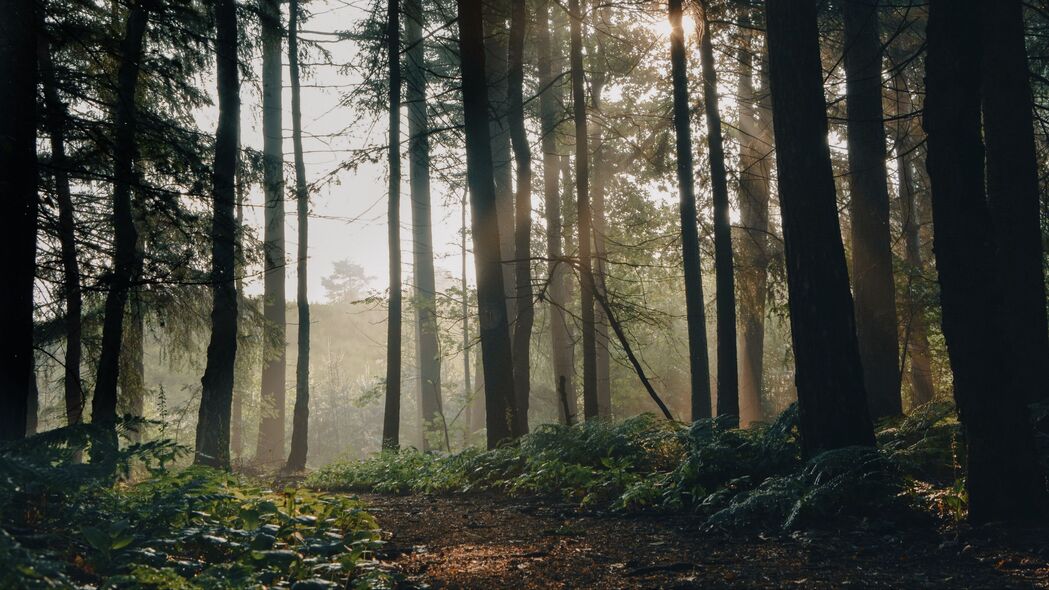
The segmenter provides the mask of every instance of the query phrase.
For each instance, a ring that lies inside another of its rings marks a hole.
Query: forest
[[[1049,588],[1049,0],[0,0],[0,239],[12,281],[0,289],[0,523],[0,589],[840,588]]]

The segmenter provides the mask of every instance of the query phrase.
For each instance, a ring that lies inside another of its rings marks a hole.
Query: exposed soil
[[[942,531],[920,528],[898,532],[848,531],[776,535],[703,531],[700,519],[687,515],[627,515],[581,512],[570,506],[544,500],[512,499],[494,495],[400,496],[366,494],[362,496],[389,538],[380,559],[406,576],[405,587],[550,589],[559,588],[840,588],[1049,588],[1049,536],[1046,531],[954,528]]]

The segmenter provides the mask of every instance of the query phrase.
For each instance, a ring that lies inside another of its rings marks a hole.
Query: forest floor
[[[1049,537],[1045,531],[955,527],[939,530],[922,526],[900,531],[847,531],[767,535],[759,533],[703,531],[701,520],[686,514],[625,514],[580,511],[576,506],[539,499],[508,498],[494,494],[424,495],[394,496],[364,493],[361,498],[383,528],[388,541],[378,558],[405,576],[407,588],[551,589],[556,588],[840,588],[1049,588]]]

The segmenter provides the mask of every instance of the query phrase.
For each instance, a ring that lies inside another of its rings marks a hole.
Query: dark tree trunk
[[[967,485],[970,521],[979,523],[997,520],[1025,521],[1045,514],[1046,496],[1044,476],[1038,465],[1026,402],[1031,394],[1015,387],[1018,374],[1009,379],[1011,347],[1006,327],[1001,324],[1001,312],[1006,304],[995,247],[994,229],[984,189],[984,148],[981,136],[981,52],[982,4],[973,0],[931,0],[927,30],[926,89],[924,124],[928,139],[927,167],[932,187],[935,250],[942,310],[942,325],[954,377],[954,395],[964,429],[968,462]]]
[[[780,201],[783,223],[791,321],[803,449],[807,455],[851,445],[874,445],[873,429],[867,406],[846,265],[837,211],[834,181],[827,138],[827,119],[818,41],[816,0],[766,0],[767,27]]]
[[[305,470],[308,450],[309,427],[310,329],[310,309],[307,290],[308,272],[308,231],[309,199],[302,143],[301,102],[298,37],[299,23],[299,0],[291,0],[288,40],[289,56],[289,73],[291,80],[292,126],[295,172],[298,233],[297,272],[297,309],[298,315],[296,377],[296,393],[293,417],[291,446],[285,469],[290,473]]]
[[[898,358],[897,327],[890,238],[888,182],[886,167],[886,145],[882,103],[882,46],[879,36],[878,0],[847,0],[842,4],[845,40],[846,95],[849,168],[853,290],[855,298],[856,327],[870,414],[874,419],[902,414]]]
[[[562,88],[555,70],[561,63],[560,43],[553,43],[550,24],[549,3],[545,0],[537,3],[537,23],[536,38],[540,92],[541,145],[543,153],[543,189],[546,226],[547,256],[549,263],[547,297],[550,303],[550,324],[554,388],[569,402],[558,404],[561,422],[567,424],[576,411],[574,376],[573,339],[566,312],[568,267],[563,261],[561,199],[559,183],[560,165],[557,133],[561,117]]]
[[[488,123],[488,92],[485,75],[485,45],[480,0],[457,0],[461,65],[467,160],[467,173],[471,200],[472,228],[477,281],[480,333],[485,391],[488,447],[493,448],[512,438],[515,403],[512,359],[500,251],[500,236],[496,216],[496,197],[491,145]]]
[[[121,348],[124,332],[125,309],[138,263],[137,247],[138,233],[135,224],[132,196],[137,155],[135,99],[144,39],[148,22],[148,11],[142,3],[136,3],[129,9],[124,38],[121,43],[120,61],[117,80],[117,94],[113,117],[115,122],[113,210],[114,253],[108,293],[106,298],[100,357],[96,379],[96,386],[92,402],[92,422],[112,427],[116,421],[117,389],[119,380]],[[116,441],[114,430],[109,441],[114,446]]]
[[[704,0],[703,11],[701,50],[705,112],[708,131],[708,144],[714,212],[714,223],[717,323],[717,414],[739,416],[739,399],[737,365],[735,285],[729,201],[721,126],[721,119],[718,105],[717,86],[707,4]]]
[[[215,159],[213,173],[212,268],[211,276],[213,303],[211,316],[212,330],[207,353],[207,364],[202,380],[202,392],[197,425],[195,463],[225,469],[230,467],[230,428],[238,333],[238,293],[236,287],[236,184],[239,149],[240,100],[239,95],[238,31],[235,0],[218,0],[215,5],[217,86],[219,102],[219,120],[216,133]]]
[[[1043,244],[1040,220],[1038,166],[1033,129],[1033,104],[1025,44],[1023,3],[1017,0],[983,4],[984,53],[982,62],[984,136],[986,144],[987,194],[997,242],[997,266],[1000,279],[997,285],[1004,299],[1002,323],[1011,352],[1008,359],[1017,391],[1026,392],[1032,402],[1049,399],[1049,327],[1047,323]]]
[[[434,437],[445,431],[441,392],[441,359],[439,350],[431,211],[430,156],[425,50],[423,36],[424,11],[420,0],[407,0],[405,4],[407,56],[406,79],[409,136],[410,187],[412,211],[414,288],[416,316],[416,337],[421,416],[423,421],[423,448],[429,451]]]
[[[895,76],[895,105],[897,121],[896,126],[895,153],[899,191],[898,195],[902,221],[902,228],[907,274],[904,307],[907,311],[907,318],[905,323],[906,349],[910,362],[911,405],[916,406],[932,401],[935,393],[933,384],[927,324],[917,284],[923,280],[924,264],[921,249],[918,204],[914,174],[916,141],[912,134],[916,131],[912,118],[913,108],[910,93],[904,76],[901,72]]]
[[[607,66],[608,61],[603,36],[609,29],[607,6],[595,7],[592,39],[596,47],[588,50],[591,66],[588,72],[588,79],[591,96],[592,117],[597,117],[596,124],[587,126],[592,130],[590,142],[591,152],[591,212],[595,300],[607,297],[607,253],[605,239],[607,231],[605,198],[609,172],[609,162],[602,131],[602,114],[603,91],[608,79]],[[610,319],[601,305],[595,305],[595,357],[598,417],[605,420],[612,420],[611,385],[611,365],[609,327]]]
[[[118,409],[121,413],[141,418],[144,414],[145,382],[144,344],[145,328],[145,319],[141,288],[133,287],[129,294],[121,350],[121,364],[119,376],[119,400]],[[136,254],[136,267],[132,280],[132,285],[141,283],[143,254],[140,247]],[[131,442],[141,442],[143,425],[128,434]]]
[[[245,355],[237,354],[236,363],[232,404],[231,435],[231,461],[239,463],[243,460],[243,409],[246,390],[243,383],[238,382],[237,375],[244,375],[247,370],[246,359]],[[244,256],[243,245],[244,224],[243,207],[244,198],[239,165],[235,182],[237,191],[236,214],[236,236],[235,247],[236,265],[236,279],[235,284],[238,306],[238,330],[246,308],[246,300],[244,296],[243,281]]]
[[[771,181],[772,140],[771,135],[771,105],[768,99],[767,68],[760,67],[762,81],[761,96],[756,93],[753,84],[755,58],[750,34],[745,33],[739,55],[742,69],[738,84],[740,152],[739,159],[739,201],[741,228],[738,238],[739,277],[737,294],[739,307],[739,405],[740,425],[744,427],[763,420],[762,397],[765,321],[769,251],[769,205]]]
[[[81,423],[85,400],[80,371],[82,359],[82,295],[80,271],[76,240],[76,225],[69,178],[69,164],[66,152],[65,138],[67,114],[66,107],[59,95],[49,39],[42,31],[38,36],[38,50],[39,70],[44,93],[45,106],[43,121],[50,140],[51,153],[50,168],[55,187],[55,195],[58,208],[58,229],[63,271],[63,286],[66,310],[65,320],[66,334],[66,346],[64,358],[64,399],[67,425]]]
[[[599,416],[599,406],[597,392],[596,344],[593,276],[591,255],[592,215],[589,198],[589,151],[582,40],[582,23],[583,15],[579,0],[570,0],[568,9],[570,22],[570,64],[573,98],[573,113],[575,128],[576,188],[578,227],[582,337],[584,418],[590,420]]]
[[[400,245],[400,188],[401,178],[400,155],[400,120],[401,86],[399,5],[398,0],[388,0],[387,15],[387,46],[389,86],[389,148],[388,157],[389,179],[388,217],[389,281],[389,301],[387,331],[387,357],[385,403],[382,443],[383,450],[396,450],[399,446],[399,433],[401,394],[402,289]]]
[[[682,23],[682,0],[669,0],[668,13],[671,26],[670,44],[673,87],[674,121],[676,141],[677,175],[680,199],[680,212],[689,350],[689,365],[691,377],[691,417],[693,421],[711,416],[711,398],[709,364],[706,333],[706,324],[702,284],[691,131],[689,116],[689,98],[687,64]]]
[[[284,179],[283,170],[282,83],[282,41],[281,12],[279,0],[259,0],[262,50],[262,90],[265,212],[263,321],[264,327],[262,384],[259,410],[260,418],[256,455],[256,461],[264,465],[277,465],[284,459],[285,445],[286,314],[285,285],[286,276]]]
[[[511,18],[508,53],[508,125],[516,165],[515,224],[515,252],[517,316],[513,332],[514,387],[517,402],[513,430],[515,438],[528,433],[528,415],[530,388],[530,347],[534,315],[531,276],[531,196],[532,158],[525,125],[523,102],[523,76],[524,45],[528,14],[525,0],[511,0]]]

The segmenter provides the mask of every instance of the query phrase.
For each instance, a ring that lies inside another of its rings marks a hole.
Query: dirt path
[[[946,535],[926,530],[887,534],[860,532],[782,536],[747,535],[701,532],[699,520],[689,516],[583,514],[569,506],[540,501],[507,499],[495,496],[407,496],[363,495],[364,499],[390,538],[381,558],[406,576],[408,587],[451,588],[602,588],[840,588],[1014,588],[1049,587],[1049,540],[1040,532],[961,531]]]

